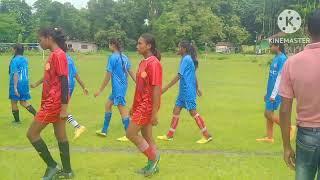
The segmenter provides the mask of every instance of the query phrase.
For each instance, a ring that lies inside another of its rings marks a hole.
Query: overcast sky
[[[58,1],[62,3],[67,2],[71,2],[75,7],[79,9],[83,7],[86,7],[87,6],[87,2],[90,0],[56,0],[54,1]],[[26,2],[30,5],[31,5],[37,0],[26,0]]]

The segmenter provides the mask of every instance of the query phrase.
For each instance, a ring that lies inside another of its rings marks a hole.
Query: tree
[[[110,30],[105,31],[105,30],[98,31],[95,35],[95,42],[101,47],[106,47],[108,45],[108,41],[112,38],[116,38],[122,40],[124,43],[126,39],[126,33],[120,29],[120,25],[119,24],[115,24],[114,27],[111,27]]]
[[[19,33],[21,30],[20,26],[16,21],[15,17],[14,17],[9,14],[1,13],[0,16],[0,30],[1,34],[0,38],[0,42],[8,42],[12,43],[13,42],[17,42]]]
[[[183,39],[190,40],[194,40],[199,47],[203,47],[205,43],[209,43],[218,41],[224,38],[222,19],[212,13],[210,7],[207,7],[205,3],[195,1],[187,0],[179,0],[174,4],[169,4],[165,7],[164,11],[157,20],[153,21],[153,31],[157,38],[159,43],[162,50],[172,50],[176,49],[177,43]]]
[[[0,13],[6,13],[15,18],[17,24],[19,24],[20,28],[19,27],[19,32],[22,36],[22,39],[25,39],[30,35],[32,27],[31,21],[32,17],[31,7],[23,0],[2,0],[1,3]]]

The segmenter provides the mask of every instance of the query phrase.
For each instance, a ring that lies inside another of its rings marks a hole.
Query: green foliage
[[[19,32],[21,32],[21,28],[17,22],[16,21],[15,17],[11,16],[10,14],[6,14],[2,13],[1,15],[0,13],[0,31],[1,33],[0,38],[0,42],[16,42],[18,39]]]
[[[295,0],[291,1],[273,0],[203,0],[199,1],[189,0],[167,0],[163,1],[151,0],[89,0],[87,8],[77,9],[70,3],[62,3],[52,0],[36,0],[32,7],[27,4],[24,0],[0,0],[0,18],[5,19],[0,22],[1,42],[16,42],[19,34],[23,37],[18,40],[24,42],[33,42],[37,41],[37,31],[42,27],[62,27],[70,40],[91,41],[96,43],[101,47],[106,45],[107,41],[110,37],[116,37],[122,39],[127,49],[135,49],[136,41],[141,34],[147,32],[155,34],[159,48],[163,51],[170,51],[175,50],[179,41],[183,39],[194,41],[200,49],[204,49],[204,45],[207,44],[212,48],[218,41],[227,41],[239,45],[253,45],[257,34],[262,34],[267,37],[279,32],[276,22],[277,16],[282,10],[289,8],[293,9],[299,12],[305,21],[308,14],[316,8],[320,8],[320,2],[309,0]],[[144,23],[147,18],[150,22],[150,26],[145,26]]]
[[[175,49],[179,41],[183,39],[190,40],[194,40],[198,46],[202,47],[206,43],[214,41],[215,42],[224,39],[225,35],[223,32],[223,24],[222,19],[212,13],[210,7],[207,7],[205,3],[199,2],[198,1],[180,0],[175,4],[166,6],[163,12],[158,19],[154,21],[153,26],[153,31],[157,38],[160,45],[161,49],[170,50]]]
[[[108,41],[112,38],[116,38],[121,40],[122,42],[125,41],[126,37],[126,33],[123,31],[121,29],[119,24],[115,24],[113,27],[108,30],[101,30],[96,33],[94,37],[95,42],[101,47],[106,47],[108,45]]]

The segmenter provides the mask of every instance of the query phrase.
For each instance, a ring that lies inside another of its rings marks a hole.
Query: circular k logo
[[[299,30],[300,26],[301,28],[302,21],[301,17],[299,13],[293,10],[285,9],[287,10],[282,11],[278,17],[277,23],[280,30],[286,33],[294,33]]]

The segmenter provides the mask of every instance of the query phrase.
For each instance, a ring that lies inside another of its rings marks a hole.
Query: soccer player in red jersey
[[[73,178],[73,173],[71,169],[70,159],[69,146],[65,125],[68,113],[67,112],[69,98],[68,87],[68,65],[65,50],[65,36],[61,29],[57,28],[48,28],[40,30],[39,35],[40,46],[44,49],[49,49],[51,52],[50,56],[45,65],[42,97],[40,109],[30,127],[27,134],[29,140],[45,163],[48,165],[45,173],[42,179],[50,180],[54,177]],[[52,157],[45,143],[42,139],[40,135],[43,129],[50,123],[53,124],[55,135],[58,142],[63,169],[60,169],[57,163]]]
[[[148,34],[144,34],[138,39],[137,49],[138,53],[142,55],[145,58],[140,62],[138,71],[136,75],[136,87],[133,105],[130,113],[132,119],[127,131],[127,138],[136,145],[141,152],[148,158],[147,166],[140,170],[139,169],[139,173],[144,174],[146,177],[151,176],[159,170],[158,165],[160,159],[160,155],[157,151],[155,142],[152,135],[152,128],[158,124],[158,119],[157,114],[159,110],[160,106],[161,93],[162,85],[162,67],[160,61],[161,57],[160,53],[156,48],[156,44],[155,39],[152,35]],[[142,136],[138,135],[140,131]]]

